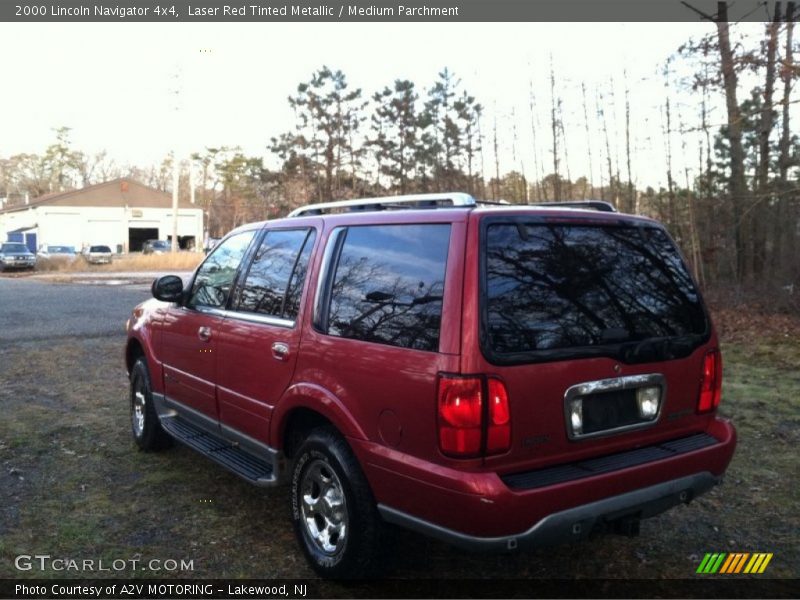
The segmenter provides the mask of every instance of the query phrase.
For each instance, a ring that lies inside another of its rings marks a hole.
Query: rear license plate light
[[[665,384],[663,376],[658,374],[636,375],[579,384],[568,389],[565,395],[565,418],[567,431],[569,439],[579,439],[615,433],[650,426],[658,420],[665,395]]]

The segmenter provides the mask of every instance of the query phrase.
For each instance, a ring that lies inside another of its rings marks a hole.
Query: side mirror
[[[173,275],[165,275],[154,280],[151,289],[152,294],[156,299],[167,302],[180,302],[183,296],[183,282],[180,277]]]

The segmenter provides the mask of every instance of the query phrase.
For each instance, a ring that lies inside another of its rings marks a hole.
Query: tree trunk
[[[555,80],[552,59],[551,55],[550,84],[551,82],[551,126],[552,134],[554,185],[554,200],[559,201],[562,199],[561,194],[561,190],[559,170],[558,145],[558,127],[556,115]]]
[[[775,244],[781,266],[790,268],[781,268],[781,276],[793,278],[799,274],[790,272],[792,266],[796,265],[797,249],[797,227],[798,215],[796,209],[796,202],[791,195],[787,194],[788,170],[790,163],[790,146],[791,142],[790,127],[790,117],[791,91],[793,76],[793,36],[794,2],[788,2],[785,15],[786,31],[785,54],[781,71],[783,81],[782,116],[782,130],[779,146],[779,192],[775,225]]]
[[[587,178],[589,189],[589,195],[592,195],[593,165],[592,151],[591,136],[589,126],[587,106],[586,95],[586,89],[585,82],[581,82],[581,87],[583,102],[583,107],[585,126],[587,141],[587,152],[589,171]],[[585,184],[582,193],[582,199],[587,199],[587,193],[586,186]]]
[[[534,171],[536,195],[535,201],[540,202],[542,199],[541,188],[541,175],[539,159],[537,149],[537,145],[535,115],[535,98],[532,80],[529,80],[530,96],[529,100],[530,104],[531,131],[532,135]]]
[[[670,98],[667,94],[665,106],[665,117],[666,121],[665,130],[666,157],[667,161],[668,202],[668,224],[674,236],[680,238],[681,229],[677,220],[676,202],[672,169],[671,138],[671,119]]]
[[[610,199],[613,205],[616,207],[618,206],[618,201],[616,193],[616,187],[613,174],[613,170],[612,159],[610,149],[610,143],[608,133],[607,121],[605,117],[605,111],[601,108],[599,108],[599,116],[601,117],[606,149],[606,155],[610,193]],[[600,95],[600,104],[603,100],[602,92]]]
[[[718,2],[718,16],[716,21],[720,51],[720,66],[724,84],[727,113],[727,133],[730,146],[730,172],[729,190],[733,206],[734,224],[736,276],[738,282],[743,282],[748,275],[746,267],[747,261],[743,223],[744,215],[744,205],[747,194],[744,169],[744,154],[742,142],[741,117],[737,96],[737,76],[734,65],[734,57],[730,42],[726,2]]]
[[[500,190],[499,191],[500,181],[500,172],[498,148],[497,127],[496,109],[495,112],[494,126],[493,137],[493,145],[495,161],[495,182],[493,196],[493,200],[499,200]]]
[[[773,95],[775,83],[775,69],[778,29],[780,18],[780,2],[776,2],[774,20],[766,26],[767,39],[766,44],[767,52],[765,82],[758,134],[759,148],[759,161],[757,175],[757,200],[750,212],[750,219],[753,250],[753,276],[757,279],[762,279],[765,275],[764,271],[766,263],[766,225],[773,220],[768,218],[773,211],[770,201],[769,169],[770,165],[770,147],[769,140],[773,125]]]
[[[632,180],[631,160],[630,137],[630,111],[629,90],[627,80],[627,73],[625,73],[625,128],[626,150],[627,176],[627,194],[625,212],[635,212],[634,186]]]

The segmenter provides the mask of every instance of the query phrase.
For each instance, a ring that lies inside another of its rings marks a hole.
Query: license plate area
[[[575,440],[613,434],[652,426],[658,421],[666,394],[666,384],[663,376],[659,374],[643,374],[581,383],[571,387],[565,392],[564,403],[565,423],[569,439]]]
[[[642,422],[639,416],[636,401],[636,395],[634,390],[622,390],[620,391],[604,392],[582,397],[582,404],[583,422],[582,431],[586,435],[627,426]]]

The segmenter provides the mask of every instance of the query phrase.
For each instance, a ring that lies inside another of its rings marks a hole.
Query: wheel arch
[[[139,357],[146,356],[143,344],[135,337],[132,337],[128,339],[125,350],[125,359],[126,369],[129,375],[130,374],[134,364]]]
[[[289,388],[277,406],[271,419],[270,434],[271,446],[281,450],[290,458],[297,445],[298,437],[319,426],[332,425],[342,436],[366,439],[366,435],[361,427],[339,399],[329,391],[319,386],[311,384],[298,384]]]
[[[151,383],[154,392],[163,392],[163,381],[161,368],[161,364],[154,356],[152,344],[152,338],[148,335],[141,336],[136,333],[132,332],[128,337],[125,348],[125,367],[129,376],[136,361],[141,357],[145,358],[150,375]]]

